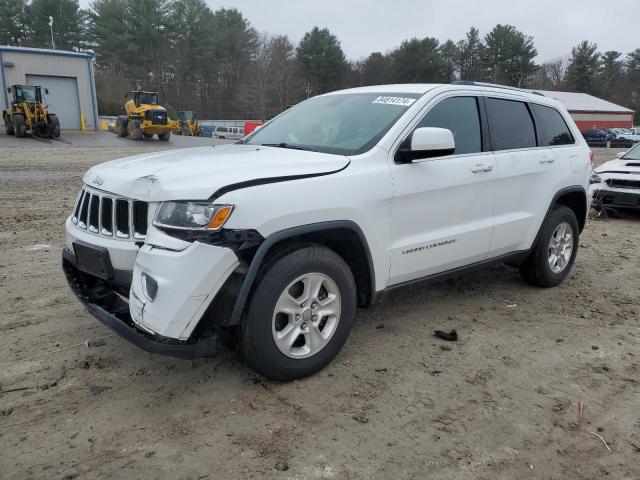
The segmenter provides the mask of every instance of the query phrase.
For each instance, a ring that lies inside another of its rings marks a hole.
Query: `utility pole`
[[[49,16],[49,22],[51,37],[51,41],[52,49],[56,50],[55,49],[55,46],[53,32],[53,17],[51,16]]]

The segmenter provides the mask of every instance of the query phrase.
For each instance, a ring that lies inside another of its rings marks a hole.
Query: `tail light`
[[[590,150],[589,153],[589,159],[592,166],[593,166],[595,159],[595,157],[593,151]]]

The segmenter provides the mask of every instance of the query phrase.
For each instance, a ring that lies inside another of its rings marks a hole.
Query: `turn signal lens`
[[[208,229],[212,229],[216,230],[222,227],[227,220],[231,214],[233,210],[233,206],[223,206],[218,208],[211,220],[207,226]]]

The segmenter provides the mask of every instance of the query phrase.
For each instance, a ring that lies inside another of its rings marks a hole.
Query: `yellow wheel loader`
[[[115,133],[120,137],[129,137],[136,140],[144,138],[152,138],[155,133],[160,141],[168,141],[171,135],[172,130],[177,126],[177,122],[170,120],[167,113],[166,109],[158,104],[158,92],[139,91],[131,91],[126,97],[131,97],[125,103],[124,108],[125,114],[118,117],[115,126]]]
[[[44,103],[42,97],[42,90],[40,86],[28,85],[14,85],[7,88],[8,93],[12,93],[11,107],[2,112],[6,133],[18,137],[24,137],[29,134],[33,136],[45,138],[58,138],[60,135],[60,125],[59,120],[55,114],[48,112],[48,108]],[[48,95],[48,89],[44,89]]]
[[[177,115],[178,117],[177,127],[174,129],[174,133],[178,135],[193,136],[201,136],[201,133],[195,112],[191,111],[178,111]]]

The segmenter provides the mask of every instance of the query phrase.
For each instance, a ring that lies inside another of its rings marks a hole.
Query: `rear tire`
[[[170,131],[163,134],[158,134],[158,139],[161,141],[169,141],[171,134],[171,132]]]
[[[319,246],[309,246],[289,253],[266,265],[256,280],[257,286],[250,301],[247,313],[241,324],[242,346],[249,365],[256,371],[273,380],[289,381],[314,374],[331,362],[342,348],[351,330],[356,308],[356,286],[351,270],[341,257],[329,249]]]
[[[128,133],[128,117],[124,116],[119,116],[116,121],[115,130],[118,136],[122,138],[126,137]]]
[[[21,114],[14,114],[12,120],[13,129],[16,137],[22,138],[25,137],[26,131],[26,127],[23,115]]]
[[[559,285],[569,274],[575,259],[579,245],[579,227],[575,212],[566,206],[556,206],[543,225],[539,239],[528,257],[520,267],[520,273],[527,282],[533,285],[541,287],[550,287]]]
[[[143,133],[143,137],[146,139],[149,139],[153,137],[153,134],[151,133]]]
[[[12,121],[10,116],[9,115],[5,115],[3,119],[4,121],[4,131],[7,132],[7,135],[13,135],[13,121]]]
[[[14,133],[13,127],[12,120],[10,116],[6,115],[3,119],[4,121],[6,134],[9,135],[13,135]]]

